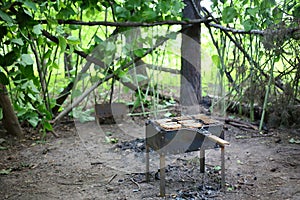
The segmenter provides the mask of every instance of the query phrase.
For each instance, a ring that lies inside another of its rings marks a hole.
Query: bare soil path
[[[151,183],[145,183],[145,156],[143,150],[143,140],[144,132],[143,127],[136,124],[106,125],[100,127],[93,122],[82,124],[72,124],[62,125],[56,128],[59,138],[53,138],[50,134],[46,142],[42,143],[30,133],[27,140],[18,145],[12,145],[7,138],[1,136],[0,167],[0,199],[31,199],[112,199],[164,199],[157,196],[159,192],[158,157],[155,152],[151,152]],[[228,125],[224,135],[231,144],[226,150],[226,192],[220,191],[219,185],[220,179],[218,168],[220,164],[220,153],[218,149],[206,150],[206,171],[204,175],[199,173],[199,165],[198,152],[176,155],[167,156],[167,183],[166,187],[168,195],[167,199],[250,199],[285,199],[296,200],[300,199],[300,145],[292,142],[300,139],[300,130],[290,130],[284,129],[269,131],[266,135],[257,133],[244,132]],[[111,144],[116,141],[119,144]]]

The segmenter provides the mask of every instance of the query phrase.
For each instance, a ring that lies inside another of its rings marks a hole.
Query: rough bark
[[[24,135],[20,125],[17,117],[12,106],[12,104],[9,97],[7,93],[6,87],[4,85],[0,84],[0,104],[2,108],[3,116],[3,120],[2,120],[4,128],[5,128],[9,135],[17,136],[20,140],[21,139],[25,136]]]
[[[184,30],[182,35],[181,54],[181,79],[180,100],[182,107],[189,107],[193,109],[187,109],[188,114],[194,114],[192,112],[198,112],[196,108],[201,102],[202,94],[201,87],[201,68],[200,63],[201,65],[200,58],[200,24],[193,24],[193,25]],[[185,0],[184,2],[186,5],[183,11],[183,17],[190,19],[195,19],[199,18],[190,0]],[[196,5],[200,5],[199,1],[197,0]],[[184,24],[183,28],[187,27]]]

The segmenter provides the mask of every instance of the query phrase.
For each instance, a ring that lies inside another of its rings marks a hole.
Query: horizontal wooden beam
[[[205,135],[208,139],[212,141],[217,143],[218,144],[223,147],[226,145],[227,145],[231,144],[229,142],[218,137],[212,134],[208,134],[210,135]]]

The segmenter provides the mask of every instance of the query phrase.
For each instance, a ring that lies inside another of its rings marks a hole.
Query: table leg
[[[221,147],[221,188],[224,189],[225,189],[225,147],[223,147],[225,146]]]
[[[149,163],[150,158],[149,154],[150,148],[149,150],[149,146],[146,142],[145,148],[146,154],[146,182],[149,182],[150,180]]]
[[[165,196],[165,156],[164,154],[160,154],[160,196],[163,197]]]
[[[200,152],[200,173],[205,173],[205,149],[202,149],[201,147]]]

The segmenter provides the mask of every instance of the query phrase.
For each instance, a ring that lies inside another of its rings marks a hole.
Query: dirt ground
[[[158,196],[159,190],[158,156],[156,152],[150,152],[150,163],[151,179],[149,183],[145,182],[145,154],[143,150],[143,140],[144,134],[143,120],[138,121],[133,120],[129,122],[116,125],[103,125],[99,126],[94,122],[82,123],[70,123],[66,120],[54,128],[60,138],[55,138],[49,133],[46,141],[41,141],[36,134],[27,134],[27,138],[19,144],[13,144],[7,137],[0,137],[0,144],[1,148],[0,155],[0,199],[31,199],[112,199],[164,199]],[[295,143],[300,139],[300,130],[288,129],[281,129],[271,130],[264,134],[248,131],[243,131],[229,125],[225,125],[225,139],[231,143],[225,150],[226,168],[226,186],[225,191],[220,190],[220,149],[214,149],[206,150],[206,174],[200,174],[198,152],[194,152],[176,155],[168,155],[166,163],[166,185],[167,199],[239,199],[273,199],[300,199],[300,144]]]

